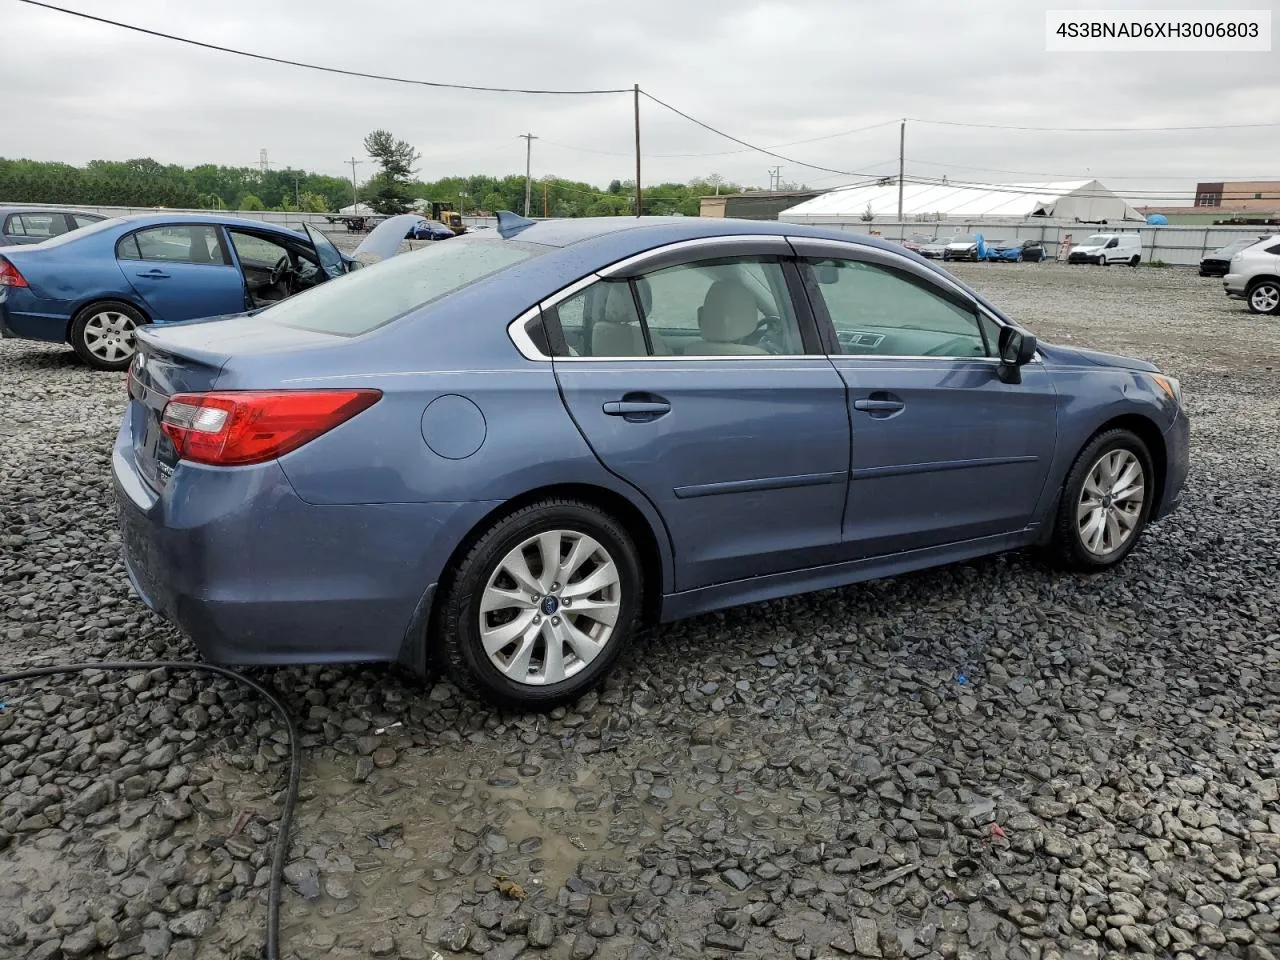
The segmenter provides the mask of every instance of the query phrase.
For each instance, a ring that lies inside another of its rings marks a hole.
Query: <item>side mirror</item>
[[[998,351],[1000,361],[996,369],[997,376],[1003,383],[1016,384],[1022,381],[1020,367],[1032,361],[1037,347],[1037,341],[1034,335],[1009,327],[1003,327],[999,336]]]

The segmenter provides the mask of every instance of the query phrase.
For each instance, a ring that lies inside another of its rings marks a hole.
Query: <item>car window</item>
[[[431,302],[527,260],[548,248],[541,245],[507,240],[462,236],[447,243],[433,244],[416,251],[400,254],[314,287],[259,313],[259,319],[305,330],[355,337],[391,322]]]
[[[4,233],[9,235],[20,236],[25,236],[25,231],[20,216],[16,214],[11,214],[6,220],[4,227]]]
[[[705,355],[804,354],[798,322],[794,314],[781,262],[773,258],[731,258],[673,266],[649,274],[636,282],[655,353],[664,345],[674,354]]]
[[[247,263],[258,266],[273,267],[281,257],[289,255],[286,247],[263,237],[231,229],[230,234],[234,248],[242,264]]]
[[[627,280],[602,280],[562,301],[555,310],[567,350],[560,355],[592,357],[642,357],[648,355],[649,350],[630,284]]]
[[[988,356],[975,310],[958,305],[914,278],[878,265],[846,260],[809,260],[816,288],[829,314],[843,353],[852,355],[965,357]]]
[[[134,259],[214,265],[222,265],[227,263],[218,229],[214,226],[198,224],[183,224],[162,226],[140,230],[122,239],[117,245],[117,257],[124,259]]]
[[[1280,244],[1276,244],[1266,248],[1265,247],[1265,251],[1270,254],[1276,255],[1280,255]]]
[[[772,258],[728,258],[671,266],[628,282],[603,279],[559,304],[556,313],[569,355],[597,357],[793,355],[805,353],[781,263]]]
[[[54,237],[67,232],[66,222],[62,213],[24,213],[17,216],[22,226],[24,235],[32,237]]]
[[[77,228],[82,228],[99,222],[105,219],[101,216],[86,214],[71,214]]]

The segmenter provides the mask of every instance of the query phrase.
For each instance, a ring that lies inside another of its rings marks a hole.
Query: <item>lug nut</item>
[[[533,623],[536,625],[541,623],[542,619],[541,615],[536,615],[533,619]]]
[[[553,626],[560,626],[560,619],[558,616],[554,616],[550,619]]]
[[[558,582],[553,582],[551,589],[553,592],[557,591],[561,588],[561,584]]]

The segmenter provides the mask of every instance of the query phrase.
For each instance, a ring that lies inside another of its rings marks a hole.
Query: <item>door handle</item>
[[[170,274],[169,274],[156,269],[154,270],[137,274],[137,277],[149,279],[165,279],[170,277]]]
[[[854,402],[854,408],[861,411],[887,413],[902,411],[906,404],[900,400],[878,399],[859,399]]]
[[[601,408],[606,415],[627,417],[640,416],[655,417],[669,412],[671,408],[670,403],[665,401],[606,401]]]

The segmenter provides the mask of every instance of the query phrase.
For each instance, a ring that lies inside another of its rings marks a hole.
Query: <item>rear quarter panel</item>
[[[669,540],[661,517],[642,494],[603,468],[570,418],[561,399],[551,364],[522,358],[506,333],[506,325],[535,299],[562,286],[557,273],[544,271],[542,277],[515,284],[480,282],[467,292],[357,338],[330,338],[333,343],[289,352],[235,353],[218,378],[216,389],[374,387],[383,391],[382,399],[360,415],[281,459],[281,466],[300,499],[316,505],[448,502],[504,502],[545,487],[578,484],[604,489],[626,498],[646,519],[663,553],[664,589],[671,589]],[[426,412],[442,397],[447,411],[462,411],[462,424]]]
[[[68,320],[85,305],[102,300],[121,300],[132,304],[145,314],[149,313],[127,280],[114,256],[116,233],[95,235],[51,249],[34,246],[5,253],[28,281],[31,300],[26,309],[36,314]]]

